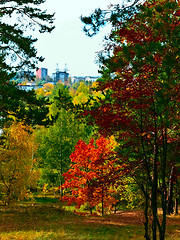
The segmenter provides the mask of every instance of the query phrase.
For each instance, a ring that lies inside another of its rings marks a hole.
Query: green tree
[[[70,96],[69,89],[67,87],[60,83],[57,83],[54,87],[52,91],[52,93],[49,97],[51,101],[50,110],[50,114],[53,116],[57,115],[58,111],[63,108],[63,109],[68,110],[73,110],[74,105],[72,103],[72,97]]]
[[[50,32],[54,29],[53,22],[53,14],[47,14],[46,11],[42,11],[37,7],[45,1],[43,0],[17,0],[11,1],[0,1],[0,16],[1,14],[0,23],[0,71],[0,97],[1,101],[0,108],[0,116],[4,121],[10,114],[24,120],[32,118],[33,121],[41,119],[46,115],[47,111],[43,106],[41,110],[38,106],[44,105],[43,101],[37,101],[34,92],[25,93],[25,91],[20,91],[11,81],[17,70],[35,68],[38,61],[43,61],[43,58],[37,56],[37,51],[34,46],[34,44],[37,40],[27,35],[28,29],[33,30],[38,27],[41,33]]]
[[[110,24],[113,28],[117,26],[117,22],[125,22],[129,19],[136,13],[138,9],[137,7],[141,1],[139,0],[125,0],[123,3],[119,4],[111,4],[108,8],[108,9],[103,10],[99,8],[94,11],[90,16],[86,17],[81,16],[81,21],[85,24],[84,28],[84,32],[89,36],[91,37],[95,35],[99,32],[101,27],[105,26],[106,24]]]
[[[74,97],[73,98],[73,102],[75,105],[78,104],[82,104],[87,102],[88,101],[88,97],[90,93],[90,87],[83,82],[80,82],[80,84],[77,89]]]
[[[61,185],[63,180],[62,175],[69,168],[70,162],[70,155],[79,139],[83,139],[85,140],[89,138],[89,134],[88,129],[85,124],[81,123],[76,119],[75,120],[74,114],[63,109],[59,111],[59,115],[56,121],[53,125],[46,129],[45,128],[39,131],[37,138],[38,146],[39,144],[38,151],[38,155],[42,160],[42,168],[49,169],[51,170],[51,176],[49,176],[47,180],[57,186]],[[54,177],[52,178],[52,174],[54,171]],[[50,178],[54,180],[51,182]],[[59,180],[55,182],[54,179]]]
[[[69,157],[79,139],[88,140],[92,133],[92,126],[87,126],[85,122],[81,122],[80,120],[75,117],[76,110],[72,102],[72,98],[67,87],[59,83],[54,88],[50,97],[51,103],[49,107],[50,108],[49,112],[50,118],[54,121],[53,125],[48,128],[43,128],[39,131],[38,135],[37,140],[39,144],[38,152],[38,156],[42,158],[43,164],[41,165],[45,168],[44,171],[44,175],[47,180],[52,183],[56,185],[61,185],[63,180],[62,175],[68,168],[70,163],[70,159]],[[51,174],[48,176],[46,169],[50,169]]]
[[[6,72],[1,72],[0,77],[1,75],[0,84],[0,126],[3,126],[4,122],[11,120],[17,119],[21,121],[25,121],[26,123],[35,125],[36,124],[48,124],[49,120],[47,119],[48,109],[47,104],[49,103],[43,98],[42,98],[38,100],[34,91],[31,91],[27,92],[23,90],[18,89],[18,87],[12,82],[6,80],[10,77],[9,76]]]
[[[45,13],[47,11],[43,11],[37,7],[46,1],[42,0],[23,0],[5,1],[1,0],[0,3],[1,18],[0,23],[0,33],[1,33],[0,37],[1,47],[0,57],[1,59],[0,70],[4,70],[9,71],[20,69],[24,66],[31,68],[35,68],[37,61],[42,61],[43,58],[37,56],[37,52],[33,44],[38,40],[31,37],[33,36],[26,36],[24,33],[29,29],[35,30],[38,26],[40,33],[51,32],[55,26],[52,26],[53,20],[53,15]]]

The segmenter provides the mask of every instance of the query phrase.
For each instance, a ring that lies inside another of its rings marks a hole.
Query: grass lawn
[[[23,240],[27,239],[46,240],[74,240],[72,239],[88,240],[92,239],[97,240],[138,240],[144,239],[143,214],[137,211],[127,212],[121,211],[120,213],[103,216],[78,216],[70,211],[64,209],[61,202],[57,199],[49,198],[38,198],[33,202],[29,202],[18,205],[10,206],[0,206],[0,240],[11,239]],[[175,240],[180,239],[180,217],[178,216],[174,217],[168,218],[167,236],[167,240]]]

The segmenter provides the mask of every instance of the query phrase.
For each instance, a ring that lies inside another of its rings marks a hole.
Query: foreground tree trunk
[[[178,211],[178,195],[179,197],[178,192],[178,180],[176,180],[176,187],[175,188],[176,192],[175,205],[175,214],[176,214],[180,213]]]
[[[174,170],[174,165],[171,169],[171,171],[169,179],[169,183],[168,196],[167,208],[167,212],[168,214],[172,214],[174,212],[173,207],[173,186],[174,186],[173,182]]]
[[[158,182],[157,164],[158,149],[157,144],[157,134],[156,132],[155,138],[154,155],[153,173],[152,190],[152,195],[151,202],[152,206],[153,220],[152,226],[153,234],[153,240],[156,240],[157,238],[157,223],[158,219],[157,214],[157,193],[158,185],[157,180]]]
[[[176,198],[175,201],[175,214],[178,214],[178,198]]]
[[[104,213],[104,189],[102,185],[102,202],[101,200],[102,208],[102,212],[101,212],[103,217]]]
[[[145,217],[145,221],[144,225],[145,229],[145,234],[144,236],[146,240],[150,240],[149,231],[149,218],[148,214],[149,208],[149,199],[147,189],[146,190],[144,193],[146,203],[145,201],[145,208],[144,213]]]

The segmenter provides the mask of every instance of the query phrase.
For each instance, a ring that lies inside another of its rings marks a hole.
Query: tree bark
[[[147,190],[145,194],[144,193],[146,201],[145,202],[145,209],[144,213],[145,217],[145,224],[144,222],[145,230],[145,235],[144,236],[146,240],[150,240],[149,231],[149,221],[148,212],[149,206],[148,195]]]
[[[175,205],[175,214],[178,214],[178,185],[177,187],[178,182],[176,179],[176,187],[175,188],[176,192]]]
[[[176,196],[175,203],[175,214],[178,214],[178,198]]]
[[[102,185],[102,217],[104,214],[104,190]]]
[[[152,226],[153,236],[153,240],[156,240],[157,238],[157,224],[158,220],[157,213],[157,195],[158,181],[157,164],[158,149],[157,144],[157,131],[155,135],[154,153],[153,172],[152,189],[152,195],[151,199],[152,209],[153,219]]]
[[[173,184],[174,186],[173,181],[174,169],[174,165],[171,169],[171,171],[169,179],[169,183],[168,196],[167,208],[167,212],[169,215],[173,213],[174,212],[173,209]]]

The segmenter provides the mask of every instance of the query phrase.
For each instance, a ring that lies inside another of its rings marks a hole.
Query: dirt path
[[[143,211],[133,210],[135,211],[120,211],[115,214],[111,214],[103,217],[88,217],[84,218],[84,222],[87,223],[96,223],[100,224],[119,225],[143,225],[145,220],[144,219],[144,215]],[[171,216],[167,216],[167,225],[175,225],[180,226],[180,215],[175,216],[173,215]]]

